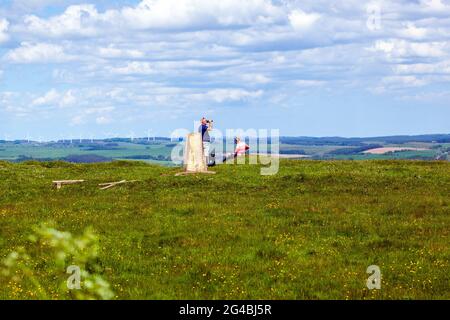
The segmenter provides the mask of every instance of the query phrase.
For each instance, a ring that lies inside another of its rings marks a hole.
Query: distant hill
[[[279,140],[279,146],[274,147],[271,140],[265,141],[267,145],[247,140],[251,148],[250,153],[276,153],[284,155],[301,155],[317,160],[332,159],[339,160],[350,159],[354,160],[383,159],[449,160],[450,140],[450,134],[408,135],[372,137],[295,137],[282,136]],[[158,137],[154,138],[130,138],[63,140],[42,143],[22,140],[10,141],[0,141],[0,160],[17,162],[30,161],[41,161],[60,160],[78,163],[107,162],[114,160],[128,159],[149,162],[155,162],[166,165],[172,165],[171,156],[173,149],[178,143],[166,137]],[[227,150],[233,150],[232,141],[218,139],[212,143],[216,153],[220,154],[221,143],[227,144]],[[396,152],[373,154],[364,151],[377,148],[394,148]]]
[[[381,142],[393,144],[401,144],[413,142],[436,143],[450,143],[450,134],[428,134],[424,135],[398,135],[390,136],[368,137],[341,137],[337,136],[331,137],[292,136],[280,136],[281,143],[290,144],[313,145],[327,145],[360,146],[373,142]],[[135,144],[146,144],[150,145],[154,144],[171,142],[171,138],[167,137],[143,138],[133,138],[135,139],[116,137],[118,138],[98,139],[90,140],[86,139],[78,140],[64,140],[45,142],[42,144],[51,145],[75,145],[86,148],[98,150],[107,149],[115,149],[119,147],[118,142],[128,143],[131,142]],[[18,140],[10,141],[0,140],[0,144],[5,143],[24,144],[37,143],[36,141]]]
[[[61,159],[62,160],[69,162],[76,163],[94,163],[109,162],[113,160],[112,158],[101,156],[94,154],[88,154],[84,155],[70,155]]]
[[[382,142],[390,144],[401,144],[413,142],[443,143],[450,143],[450,134],[433,134],[429,135],[420,135],[406,136],[408,135],[394,136],[370,137],[366,138],[354,137],[350,138],[338,137],[280,137],[281,143],[289,144],[312,145],[331,145],[354,146],[362,146],[368,143],[378,142]]]

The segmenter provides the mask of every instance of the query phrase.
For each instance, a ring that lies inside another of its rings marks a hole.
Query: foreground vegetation
[[[19,164],[0,162],[0,259],[22,246],[30,256],[37,257],[30,266],[50,299],[68,298],[60,292],[68,276],[63,268],[55,274],[53,262],[38,257],[49,255],[28,237],[41,222],[48,222],[56,229],[80,236],[89,226],[98,237],[98,252],[95,256],[96,272],[109,283],[116,299],[416,299],[450,299],[449,249],[450,211],[450,162],[394,161],[307,161],[283,160],[278,175],[261,177],[258,165],[224,165],[214,168],[216,175],[173,176],[180,169],[163,167],[136,162],[119,162],[95,164],[70,164],[62,162],[27,162]],[[37,294],[19,271],[15,281],[0,276],[0,299],[34,299]],[[378,265],[382,273],[381,290],[367,290],[366,284],[368,265]],[[65,186],[58,191],[51,187],[51,181],[57,179],[86,179],[84,184]],[[123,180],[139,180],[106,190],[99,190],[98,183]],[[74,264],[70,257],[65,258],[67,266]]]

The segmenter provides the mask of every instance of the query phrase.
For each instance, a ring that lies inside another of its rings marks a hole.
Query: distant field
[[[399,160],[403,159],[407,160],[426,159],[434,159],[436,152],[432,150],[426,150],[424,151],[406,151],[396,152],[384,154],[364,154],[364,153],[352,155],[338,155],[334,156],[334,159],[339,160],[350,160],[348,159],[355,160],[392,160],[394,159]]]
[[[21,246],[39,256],[42,249],[33,247],[27,239],[33,227],[45,221],[53,221],[57,228],[77,235],[90,225],[100,237],[99,263],[102,267],[100,273],[110,283],[118,299],[450,299],[449,283],[450,255],[450,163],[434,161],[332,161],[282,160],[279,173],[273,176],[260,176],[258,165],[222,165],[215,168],[216,175],[173,176],[181,169],[150,165],[139,162],[119,162],[96,164],[69,164],[61,162],[0,163],[0,258]],[[57,289],[68,278],[63,269],[57,275],[47,273],[49,261],[39,260],[31,267],[53,299],[65,298]],[[0,278],[0,299],[34,298],[30,282],[9,282]],[[366,289],[366,270],[369,265],[378,265],[382,273],[382,290]],[[64,187],[58,192],[50,186],[53,179],[85,179],[86,183]],[[139,182],[99,191],[97,183],[132,179]]]
[[[162,142],[146,145],[129,142],[118,142],[117,145],[109,147],[102,144],[91,144],[87,143],[83,144],[76,143],[56,144],[52,144],[24,143],[15,145],[11,143],[4,145],[0,152],[0,160],[16,161],[22,157],[27,157],[38,160],[41,159],[47,160],[54,159],[56,160],[73,155],[94,155],[111,159],[128,159],[132,160],[133,157],[154,156],[154,157],[161,156],[166,158],[170,156],[171,147],[166,147],[171,143]],[[155,160],[159,163],[169,162],[167,161],[161,161]],[[144,161],[147,159],[138,159]],[[148,159],[150,161],[156,159]]]
[[[277,149],[272,150],[264,148],[259,150],[257,146],[249,142],[251,147],[250,153],[278,153],[284,158],[309,158],[317,160],[328,160],[332,159],[343,160],[392,159],[441,160],[449,160],[450,135],[430,136],[403,137],[357,138],[313,138],[303,137],[297,138],[281,137]],[[146,139],[117,139],[99,140],[66,141],[41,143],[22,141],[0,141],[0,160],[19,162],[30,160],[46,161],[53,160],[60,160],[78,163],[102,162],[116,160],[137,160],[165,165],[173,165],[170,157],[173,149],[177,142],[172,142],[166,138],[153,141]],[[216,153],[220,154],[223,141],[217,141],[212,145],[217,147]],[[234,145],[228,141],[227,151],[230,152],[234,149]]]
[[[385,154],[391,152],[411,151],[424,151],[429,150],[431,149],[421,148],[401,147],[383,147],[381,148],[376,148],[363,151],[363,153],[368,154]]]

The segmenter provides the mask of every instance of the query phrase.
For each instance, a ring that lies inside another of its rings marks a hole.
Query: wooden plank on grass
[[[84,180],[55,180],[57,181],[53,181],[53,185],[56,186],[57,189],[59,189],[64,185],[75,184],[84,182]]]

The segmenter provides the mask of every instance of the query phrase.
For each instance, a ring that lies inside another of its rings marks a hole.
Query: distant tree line
[[[98,155],[93,154],[90,154],[86,155],[69,155],[65,157],[55,158],[36,158],[28,156],[23,155],[19,155],[15,161],[15,162],[34,161],[46,162],[49,161],[56,161],[56,160],[69,162],[74,163],[90,163],[109,162],[113,160],[113,158],[106,157]]]
[[[164,161],[171,161],[171,157],[170,156],[156,155],[157,156],[151,155],[134,155],[130,156],[122,157],[124,159],[143,160],[147,160]]]
[[[280,150],[279,154],[292,155],[306,155],[306,152],[304,150],[300,149],[298,150]]]

